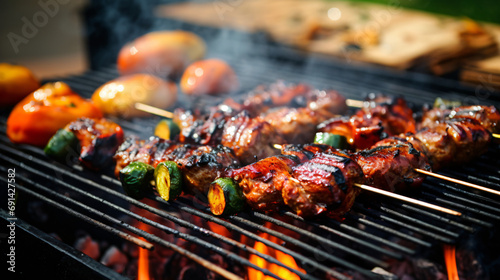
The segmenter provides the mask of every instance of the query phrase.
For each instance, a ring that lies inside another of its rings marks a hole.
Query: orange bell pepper
[[[90,101],[83,98],[71,90],[69,86],[62,82],[57,82],[53,83],[47,83],[32,93],[15,106],[10,115],[7,121],[7,135],[13,143],[21,143],[44,147],[51,137],[56,133],[58,129],[62,128],[67,124],[81,117],[98,118],[103,117],[102,113],[99,108]]]

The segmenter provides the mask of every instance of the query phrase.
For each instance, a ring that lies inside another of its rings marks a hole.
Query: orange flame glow
[[[294,273],[285,268],[280,266],[273,263],[270,263],[260,257],[255,255],[251,255],[249,261],[259,267],[268,270],[283,279],[298,280],[301,278]],[[271,248],[260,242],[256,242],[253,248],[262,253],[273,257],[285,265],[289,267],[305,273],[303,269],[299,268],[295,261],[293,257],[280,251]],[[264,275],[263,273],[252,268],[249,268],[248,271],[249,280],[270,280],[275,278],[268,276]],[[281,243],[281,240],[273,236],[269,236],[266,232],[260,235],[260,236],[273,242],[278,244]]]
[[[451,245],[444,245],[443,250],[444,248],[444,257],[447,270],[448,278],[450,280],[459,280],[458,272],[456,262],[456,258],[455,254],[456,250],[455,246]]]
[[[138,270],[137,279],[138,280],[148,280],[150,279],[149,270],[149,252],[146,248],[139,247]],[[140,227],[139,228],[143,230],[145,230],[145,225],[141,223]]]

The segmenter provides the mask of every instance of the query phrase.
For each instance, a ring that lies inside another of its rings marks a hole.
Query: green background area
[[[458,0],[454,1],[440,0],[365,0],[348,0],[352,2],[369,2],[383,4],[395,5],[399,4],[403,7],[435,13],[461,17],[468,17],[477,21],[485,21],[500,24],[500,0]]]

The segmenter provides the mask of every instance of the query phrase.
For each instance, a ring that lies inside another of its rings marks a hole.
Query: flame
[[[456,259],[455,255],[456,249],[454,245],[444,245],[443,249],[444,253],[444,257],[447,270],[448,278],[450,280],[459,280],[458,272],[456,263]]]
[[[266,269],[283,279],[292,280],[298,280],[301,278],[299,276],[285,268],[273,263],[270,263],[260,257],[255,255],[251,255],[249,259],[250,262],[261,268]],[[285,265],[289,267],[305,273],[305,271],[298,266],[295,261],[293,257],[280,251],[271,248],[260,242],[256,242],[253,248],[262,253],[273,257]],[[249,268],[248,271],[249,280],[270,280],[275,278],[268,276],[264,275],[263,273],[252,268]],[[276,237],[270,236],[266,233],[262,233],[260,236],[271,241],[275,243],[280,244],[282,241]]]
[[[150,279],[149,270],[149,252],[146,248],[139,247],[138,268],[137,280],[148,280]],[[140,229],[145,230],[146,226],[145,225],[141,223],[139,227]],[[140,238],[143,239],[144,241],[144,238]]]
[[[207,223],[212,231],[226,237],[231,237],[231,233],[229,231],[226,227],[213,222],[207,222]]]

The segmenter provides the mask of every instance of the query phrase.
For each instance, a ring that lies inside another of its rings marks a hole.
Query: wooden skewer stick
[[[415,171],[416,171],[423,174],[437,178],[466,186],[484,191],[498,195],[500,195],[500,191],[495,190],[488,188],[475,184],[464,181],[439,174],[420,169],[416,168]]]
[[[500,195],[500,191],[495,190],[488,188],[475,184],[464,181],[439,174],[417,168],[413,169],[417,172],[430,176],[444,180],[445,180],[459,184],[477,189],[498,195]],[[282,149],[283,145],[279,144],[274,144],[273,147],[280,150]]]
[[[142,111],[161,116],[172,119],[174,116],[174,114],[173,113],[156,107],[141,103],[135,103],[135,108]]]
[[[360,100],[348,99],[346,99],[346,102],[347,106],[357,108],[363,108],[364,106],[364,101]]]
[[[443,212],[449,214],[457,216],[461,216],[463,214],[462,213],[443,207],[422,201],[401,195],[380,189],[371,186],[355,183],[354,185],[364,190],[380,194],[400,200],[418,205],[425,207]]]

